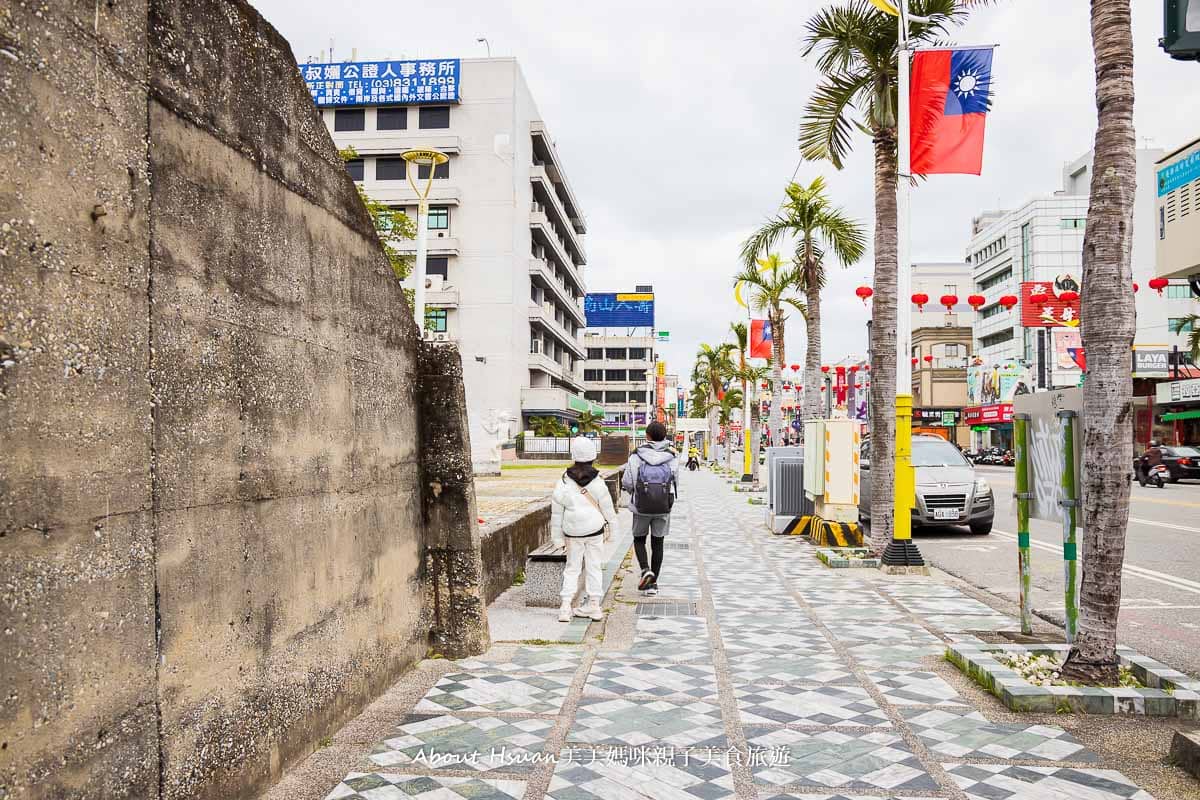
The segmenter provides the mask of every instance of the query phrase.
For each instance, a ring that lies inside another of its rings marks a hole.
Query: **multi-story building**
[[[648,420],[654,419],[656,368],[655,336],[649,335],[634,335],[593,331],[588,330],[584,338],[586,357],[583,367],[585,398],[595,404],[602,405],[605,411],[604,429],[611,433],[625,433],[635,436],[642,435]]]
[[[603,412],[583,398],[585,251],[586,222],[557,149],[516,60],[510,58],[462,59],[455,102],[379,103],[323,108],[323,117],[339,148],[353,147],[359,155],[346,166],[369,197],[415,217],[418,197],[408,183],[401,153],[410,148],[435,148],[449,155],[449,162],[433,170],[428,216],[427,327],[431,338],[458,342],[462,355],[473,447],[477,450],[498,438],[508,438],[532,416],[553,416],[568,424],[584,411]],[[415,241],[400,242],[400,250],[415,251]],[[430,177],[423,167],[417,178]]]
[[[961,262],[923,262],[913,264],[913,292],[926,294],[930,299],[924,310],[913,310],[912,352],[911,357],[914,431],[940,435],[963,446],[969,445],[968,429],[962,425],[962,410],[967,404],[967,367],[973,341],[971,324],[975,313],[968,303],[968,296],[974,292],[971,265]],[[958,302],[948,310],[939,301],[945,295],[957,296]]]

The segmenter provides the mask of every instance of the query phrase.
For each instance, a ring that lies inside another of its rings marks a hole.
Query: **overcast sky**
[[[336,60],[393,57],[479,57],[487,54],[480,36],[489,38],[493,55],[518,58],[589,222],[587,282],[591,291],[630,290],[634,284],[653,283],[657,292],[657,326],[673,335],[666,352],[669,370],[687,378],[698,343],[720,341],[739,312],[730,290],[740,242],[780,204],[783,188],[798,167],[797,125],[818,75],[799,55],[804,23],[825,0],[713,2],[709,0],[608,0],[600,4],[553,0],[440,0],[430,21],[414,22],[414,4],[376,0],[251,0],[291,43],[298,60],[319,56],[333,38]],[[914,191],[912,252],[915,260],[962,260],[972,217],[984,209],[1008,208],[1057,188],[1062,165],[1090,149],[1095,129],[1094,84],[1087,1],[1083,0],[1012,0],[977,12],[954,36],[962,44],[997,44],[983,176],[937,176]],[[1200,135],[1200,64],[1172,61],[1159,48],[1161,0],[1133,0],[1137,104],[1136,125],[1140,142],[1173,150]],[[867,311],[854,295],[854,287],[871,279],[871,252],[858,264],[834,272],[824,297],[824,357],[827,362],[864,349]],[[822,163],[800,163],[798,180],[826,175],[835,201],[872,230],[871,143],[862,134],[855,139],[855,154],[841,173]],[[788,362],[803,360],[802,320],[790,326]]]

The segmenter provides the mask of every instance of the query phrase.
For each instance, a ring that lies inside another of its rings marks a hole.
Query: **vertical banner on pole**
[[[1078,501],[1076,491],[1076,472],[1074,432],[1076,412],[1072,410],[1061,410],[1057,415],[1061,421],[1061,435],[1063,459],[1062,485],[1063,496],[1060,502],[1062,506],[1064,577],[1065,636],[1068,645],[1075,641],[1078,621],[1078,548],[1076,527]]]
[[[1015,488],[1017,504],[1017,528],[1021,633],[1025,635],[1032,635],[1031,580],[1031,560],[1029,522],[1029,477],[1028,426],[1030,418],[1029,414],[1015,414],[1014,418],[1015,458]]]

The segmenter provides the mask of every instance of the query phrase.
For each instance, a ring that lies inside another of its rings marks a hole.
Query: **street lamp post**
[[[898,50],[897,152],[898,158],[897,193],[897,307],[896,404],[894,523],[892,540],[887,546],[881,560],[884,566],[924,566],[923,558],[912,540],[911,527],[911,512],[915,498],[915,476],[912,464],[912,419],[913,403],[911,370],[905,368],[911,349],[911,260],[909,243],[911,162],[910,151],[910,99],[909,25],[912,21],[923,22],[928,19],[909,14],[909,0],[889,0],[894,3],[899,27]]]
[[[406,176],[418,199],[418,215],[415,263],[414,267],[415,283],[413,311],[416,323],[423,339],[425,334],[425,288],[427,253],[428,223],[428,198],[435,172],[437,167],[448,162],[448,156],[439,151],[431,149],[410,149],[401,154],[406,163]],[[418,186],[419,177],[414,178],[413,166],[419,168],[423,166],[428,168],[428,177],[423,189]]]

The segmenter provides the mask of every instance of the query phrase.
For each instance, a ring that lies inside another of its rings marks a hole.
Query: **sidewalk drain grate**
[[[690,550],[690,543],[677,543],[667,541],[669,542],[664,543],[665,549],[682,550]]]
[[[634,610],[637,616],[671,617],[680,616],[701,616],[697,603],[683,603],[672,601],[664,602],[639,602]]]

